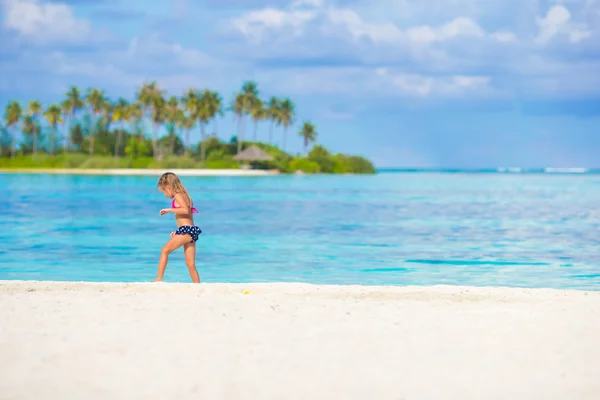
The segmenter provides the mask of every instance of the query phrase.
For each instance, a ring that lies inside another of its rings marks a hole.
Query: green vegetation
[[[329,153],[324,147],[315,144],[318,134],[316,126],[307,120],[297,133],[303,138],[304,154],[293,156],[284,151],[289,128],[295,123],[295,104],[289,99],[270,98],[267,102],[260,99],[256,83],[248,81],[225,110],[220,94],[209,90],[199,91],[190,88],[181,98],[166,95],[154,82],[143,84],[132,103],[122,97],[112,103],[100,89],[88,89],[84,97],[76,86],[69,88],[62,103],[50,104],[45,108],[35,99],[25,107],[15,100],[8,104],[3,118],[4,126],[0,126],[0,168],[200,168],[227,169],[240,168],[234,156],[253,144],[272,155],[275,160],[250,162],[253,168],[276,169],[286,173],[301,171],[307,173],[376,173],[373,164],[363,157]],[[232,112],[237,122],[237,132],[228,143],[217,138],[217,118],[226,111]],[[269,143],[257,142],[257,127],[264,122],[269,125]],[[196,127],[202,138],[196,147],[191,147],[190,136]],[[274,132],[278,128],[282,134],[282,148],[272,145]],[[252,141],[244,140],[248,121],[252,123]],[[146,136],[145,126],[150,126],[150,137]],[[214,129],[209,135],[207,130],[209,125]]]

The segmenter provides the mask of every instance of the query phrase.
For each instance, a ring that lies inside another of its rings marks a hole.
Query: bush
[[[90,157],[86,152],[66,154],[62,153],[52,156],[46,153],[39,153],[34,156],[19,154],[13,159],[9,157],[0,157],[0,168],[82,168],[101,169],[124,168],[183,168],[236,169],[240,166],[233,158],[237,151],[237,141],[226,143],[214,137],[206,139],[206,165],[201,164],[198,152],[192,156],[168,156],[162,160],[155,160],[151,157],[152,151],[152,142],[147,139],[141,141],[136,137],[128,137],[125,151],[128,157],[114,158],[109,151],[103,148],[102,137],[111,137],[107,134],[98,134],[95,146],[98,154],[107,154]],[[363,157],[339,154],[333,155],[323,147],[318,145],[314,146],[307,156],[296,158],[272,145],[265,143],[244,142],[243,149],[255,145],[272,155],[274,160],[266,162],[252,162],[253,167],[263,169],[277,169],[284,173],[292,173],[299,170],[308,173],[376,173],[375,169],[370,161]]]
[[[219,160],[207,160],[206,164],[206,168],[211,169],[238,169],[238,163],[230,156],[227,157]]]
[[[180,169],[199,168],[200,164],[190,157],[183,156],[179,157],[169,156],[164,159],[157,162],[150,163],[153,168],[171,168]]]
[[[131,164],[130,168],[149,168],[151,164],[155,162],[154,161],[152,157],[139,157],[141,158],[130,159]]]
[[[374,167],[370,161],[363,157],[357,156],[348,156],[339,154],[336,156],[337,164],[335,172],[340,173],[350,173],[373,174],[377,172]]]
[[[79,168],[88,169],[106,169],[129,168],[133,168],[133,160],[129,158],[116,158],[109,156],[95,156],[88,159],[79,166]]]
[[[322,146],[316,145],[309,153],[307,157],[309,160],[315,163],[320,166],[320,171],[324,173],[331,173],[335,172],[337,160]]]
[[[87,161],[90,161],[89,156],[84,154],[72,153],[74,154],[69,154],[58,156],[62,158],[61,167],[64,168],[78,168]]]
[[[318,164],[314,162],[304,158],[297,158],[292,160],[289,164],[289,168],[292,172],[299,171],[297,170],[307,173],[316,173],[321,172],[320,168]]]

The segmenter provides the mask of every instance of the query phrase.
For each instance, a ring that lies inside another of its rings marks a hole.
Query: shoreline
[[[267,291],[273,291],[279,293],[313,292],[317,294],[329,291],[343,291],[350,294],[358,292],[365,293],[422,293],[433,292],[443,294],[473,293],[484,292],[489,296],[500,295],[525,295],[529,296],[544,295],[567,296],[572,295],[597,296],[600,301],[600,291],[580,289],[532,288],[501,286],[464,286],[443,284],[435,285],[371,285],[349,284],[319,284],[300,282],[257,282],[243,283],[203,282],[196,284],[189,282],[153,282],[79,281],[41,280],[0,280],[0,294],[7,288],[28,290],[32,287],[44,288],[49,291],[55,290],[86,289],[105,289],[130,291],[135,289],[152,290],[210,290],[214,289],[230,291],[243,291],[249,288],[257,289],[262,292]]]
[[[600,397],[600,346],[596,345],[600,332],[600,293],[573,290],[435,286],[343,286],[296,283],[105,283],[24,281],[0,281],[0,304],[6,324],[0,325],[0,352],[4,361],[0,367],[0,391],[6,399],[56,398],[99,399],[113,398],[176,399],[220,398],[300,400],[309,397],[314,400],[375,398],[380,399],[556,399],[591,400]]]
[[[212,169],[185,169],[175,168],[171,169],[165,168],[156,169],[136,168],[89,169],[77,168],[0,168],[0,174],[28,174],[33,175],[37,174],[42,175],[92,175],[96,176],[100,175],[109,176],[159,176],[165,172],[173,172],[181,176],[272,176],[282,174],[277,170]]]

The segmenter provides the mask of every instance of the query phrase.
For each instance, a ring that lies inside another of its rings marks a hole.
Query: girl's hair
[[[176,193],[180,193],[184,195],[188,202],[188,206],[192,208],[192,203],[191,198],[189,194],[179,178],[175,173],[168,172],[165,173],[159,178],[157,187],[162,190],[167,186],[171,189]]]

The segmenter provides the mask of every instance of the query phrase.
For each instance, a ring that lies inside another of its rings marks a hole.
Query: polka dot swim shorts
[[[199,236],[202,232],[200,228],[197,226],[193,226],[186,225],[179,227],[175,232],[176,235],[186,235],[186,234],[190,236],[192,240],[192,242],[196,242],[197,241]]]

